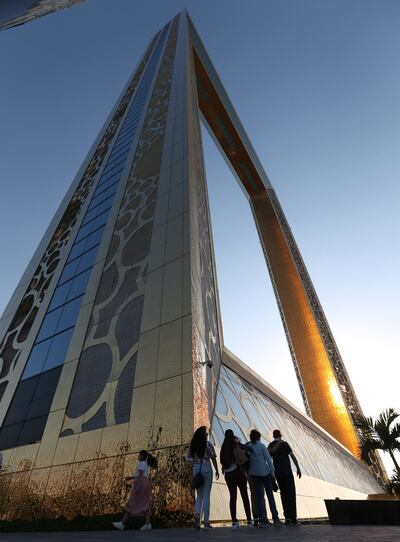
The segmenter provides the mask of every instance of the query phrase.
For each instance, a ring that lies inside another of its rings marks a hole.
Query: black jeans
[[[225,480],[229,490],[230,496],[230,511],[232,522],[237,522],[236,510],[237,506],[237,488],[239,488],[243,503],[246,515],[247,521],[251,521],[251,515],[249,499],[247,489],[247,480],[246,476],[243,471],[238,468],[230,472],[225,472]]]
[[[284,514],[285,519],[288,519],[295,523],[297,521],[296,498],[296,494],[294,478],[292,472],[287,474],[276,474],[276,479],[279,486]]]

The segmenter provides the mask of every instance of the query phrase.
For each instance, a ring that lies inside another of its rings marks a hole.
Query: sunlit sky
[[[144,3],[127,0],[90,0],[78,6],[0,33],[0,170],[1,188],[0,211],[1,282],[0,311],[5,306],[58,205],[116,99],[152,35],[182,8],[187,7],[278,195],[310,273],[364,412],[373,417],[390,405],[400,411],[398,338],[400,326],[399,183],[400,161],[400,63],[399,2],[384,0],[258,0],[244,1],[148,0]],[[250,209],[240,188],[205,130],[203,131],[225,344],[298,407],[302,405],[286,341]]]

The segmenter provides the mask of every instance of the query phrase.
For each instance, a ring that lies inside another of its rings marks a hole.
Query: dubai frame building
[[[381,492],[382,466],[376,457],[369,471],[357,458],[359,441],[354,422],[361,410],[326,319],[301,256],[276,195],[186,10],[181,12],[154,36],[77,174],[18,285],[0,321],[0,449],[3,453],[3,469],[0,478],[0,502],[4,519],[104,514],[120,511],[124,496],[122,478],[133,470],[138,449],[148,448],[159,457],[160,467],[153,477],[154,514],[167,525],[184,524],[193,514],[193,494],[189,487],[190,470],[183,459],[194,428],[207,424],[217,448],[221,445],[224,430],[231,427],[244,441],[252,427],[257,427],[268,442],[273,428],[280,427],[292,444],[304,474],[297,484],[299,517],[325,517],[324,498],[357,498]],[[226,348],[223,342],[200,126],[200,114],[230,166],[251,205],[307,413],[299,411]],[[212,520],[229,518],[228,494],[223,480],[213,485]]]

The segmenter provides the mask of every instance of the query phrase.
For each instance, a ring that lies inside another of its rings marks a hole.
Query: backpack
[[[237,446],[233,451],[233,456],[234,454],[235,461],[239,468],[240,468],[245,471],[247,471],[249,467],[249,458],[248,454],[244,449],[239,446]]]

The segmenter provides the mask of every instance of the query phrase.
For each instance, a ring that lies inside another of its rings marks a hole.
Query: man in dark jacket
[[[279,430],[274,430],[273,433],[274,440],[269,444],[268,449],[272,457],[274,465],[276,478],[281,494],[281,498],[285,519],[285,525],[296,526],[301,524],[297,521],[296,498],[296,493],[295,484],[290,461],[290,457],[297,469],[297,476],[301,479],[301,473],[299,465],[288,443],[283,440]]]

